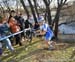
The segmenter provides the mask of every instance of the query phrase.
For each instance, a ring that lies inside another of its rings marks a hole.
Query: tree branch
[[[68,1],[66,0],[63,2],[63,5]]]
[[[49,6],[52,1],[53,0],[43,0],[46,6]]]
[[[32,13],[32,14],[34,18],[36,24],[37,22],[37,20],[34,8],[32,4],[31,0],[28,0]]]
[[[59,0],[57,0],[57,3],[59,7]]]
[[[29,12],[24,2],[24,0],[20,0],[21,3],[26,13],[28,18],[29,18]]]
[[[48,4],[51,5],[49,4],[53,1],[52,0],[48,0]]]

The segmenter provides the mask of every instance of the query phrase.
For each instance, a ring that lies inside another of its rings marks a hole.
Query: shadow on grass
[[[40,41],[42,40],[37,40],[39,41],[36,41],[32,43],[21,47],[22,48],[16,49],[16,52],[12,54],[12,53],[7,56],[1,58],[1,60],[4,60],[11,57],[12,55],[12,59],[22,52],[23,50],[24,52],[25,48],[28,48],[26,47],[31,46],[39,42]],[[9,62],[9,61],[8,60],[8,62]],[[12,61],[11,60],[11,62],[12,62]]]
[[[75,41],[70,41],[58,40],[57,44],[60,44],[56,46],[58,50],[65,50],[71,47],[75,47]]]
[[[16,49],[17,52],[16,53],[14,53],[13,54],[11,53],[11,54],[9,54],[8,56],[2,57],[1,60],[5,60],[5,59],[8,59],[7,62],[18,62],[33,55],[37,54],[39,52],[39,53],[43,51],[42,49],[36,49],[36,50],[32,51],[20,57],[19,59],[16,58],[16,56],[18,56],[19,54],[22,53],[22,51],[24,51],[26,47],[27,48],[28,46],[31,46],[41,41],[41,40],[39,40],[27,45],[28,45],[22,46],[20,48]],[[75,46],[75,42],[74,43],[71,43],[71,42],[61,42],[61,43],[66,43],[70,45],[65,46],[64,44],[63,46],[60,47],[60,46],[58,46],[59,50],[64,50],[70,47]],[[75,51],[74,51],[71,57],[74,57],[75,53],[74,53]],[[60,49],[61,47],[62,49]],[[10,58],[11,57],[11,58]],[[9,59],[8,58],[9,58]]]
[[[23,56],[19,59],[17,61],[21,62],[21,61],[34,55],[43,51],[43,49],[37,49]]]

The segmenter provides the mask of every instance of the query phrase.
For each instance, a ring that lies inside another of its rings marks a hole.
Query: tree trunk
[[[48,4],[47,0],[43,0],[46,6],[46,12],[48,16],[48,24],[51,25],[52,20],[51,15],[51,11],[49,5],[51,4]]]
[[[34,7],[37,15],[39,18],[39,15],[37,7],[37,2],[36,1],[38,0],[33,0],[34,1],[34,5],[36,7]]]
[[[16,7],[17,14],[18,12],[18,6],[19,8],[18,3],[19,3],[18,0],[16,0],[16,5],[17,9]]]
[[[26,9],[26,5],[25,5],[23,0],[20,0],[21,4],[22,4],[25,11],[27,15],[27,18],[29,18],[29,12],[27,8]]]
[[[58,25],[59,21],[60,11],[62,6],[61,6],[57,8],[57,12],[54,19],[55,25],[55,27],[54,30],[55,28],[54,33],[57,40],[58,37]]]
[[[66,2],[68,0],[57,0],[57,3],[58,5],[55,17],[53,21],[53,26],[55,21],[55,29],[54,33],[56,38],[58,38],[58,26],[60,14],[61,9]]]
[[[34,8],[30,0],[27,1],[29,2],[32,13],[33,17],[34,17],[35,23],[37,23],[37,19],[35,13]]]
[[[46,8],[48,16],[48,23],[50,26],[52,21],[51,17],[51,13],[48,5]]]

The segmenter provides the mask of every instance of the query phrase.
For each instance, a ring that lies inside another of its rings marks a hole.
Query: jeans
[[[2,51],[3,52],[1,47],[0,50],[0,55],[2,55]]]
[[[15,50],[14,49],[12,45],[11,44],[11,40],[10,42],[9,38],[7,38],[2,41],[5,45],[3,46],[5,46],[11,51]],[[0,38],[6,37],[4,35],[2,36],[0,36]]]
[[[0,55],[2,55],[2,43],[0,43]]]

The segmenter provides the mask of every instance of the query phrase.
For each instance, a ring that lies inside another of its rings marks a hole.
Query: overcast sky
[[[16,5],[16,1],[14,0],[10,0],[8,1],[9,5],[10,6],[15,7]],[[45,7],[45,6],[42,0],[37,0],[39,5],[39,6],[44,7]],[[56,5],[56,0],[55,0],[51,3],[51,7],[54,7],[52,6]],[[27,0],[24,0],[25,3],[28,7],[29,4]],[[68,2],[71,1],[75,1],[73,0],[68,0]],[[0,4],[4,6],[4,4],[2,3]],[[3,0],[0,0],[1,3]],[[33,1],[32,3],[34,4]],[[18,0],[18,1],[19,1],[20,0]]]

